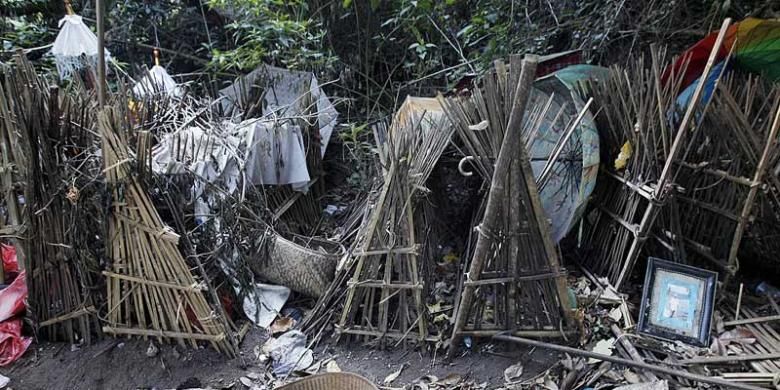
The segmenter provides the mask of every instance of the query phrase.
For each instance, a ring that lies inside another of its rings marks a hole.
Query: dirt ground
[[[246,389],[238,379],[251,373],[264,374],[266,364],[256,361],[254,349],[266,339],[261,330],[252,330],[241,345],[241,356],[230,360],[208,348],[195,349],[169,345],[159,346],[159,353],[153,357],[147,357],[148,342],[136,339],[106,339],[94,345],[75,348],[63,343],[45,343],[31,346],[24,357],[10,366],[0,369],[0,373],[12,379],[7,388],[19,390],[100,389],[186,389],[194,388]],[[488,382],[488,388],[499,387],[503,382],[503,370],[516,362],[524,362],[524,376],[531,377],[548,368],[558,360],[557,356],[541,350],[511,349],[500,352],[488,351],[467,353],[450,363],[444,362],[443,357],[404,348],[382,351],[342,343],[338,345],[326,345],[315,348],[315,361],[334,358],[341,370],[358,373],[379,384],[390,374],[405,366],[400,376],[392,383],[393,387],[399,387],[425,375],[434,375],[441,378],[454,373],[478,383]]]

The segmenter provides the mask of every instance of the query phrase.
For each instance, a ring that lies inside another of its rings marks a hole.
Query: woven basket
[[[307,377],[298,381],[277,388],[277,390],[379,390],[375,385],[363,377],[357,374],[342,372],[336,373],[323,373]]]
[[[333,279],[338,260],[341,256],[338,244],[318,239],[310,239],[308,243],[309,247],[303,246],[284,238],[277,234],[273,234],[271,248],[268,255],[250,262],[249,265],[254,273],[271,283],[285,286],[294,291],[316,298],[320,296],[326,291]],[[319,250],[311,249],[310,247],[319,248]]]

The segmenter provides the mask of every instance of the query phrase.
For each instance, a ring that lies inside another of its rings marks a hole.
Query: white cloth
[[[300,128],[287,121],[276,123],[269,121],[255,121],[247,135],[248,155],[246,162],[246,172],[247,180],[254,184],[261,185],[278,185],[291,184],[294,190],[306,192],[310,176],[307,170],[305,149]]]
[[[222,106],[226,112],[233,112],[240,111],[246,104],[240,100],[244,92],[256,86],[265,90],[263,115],[264,119],[279,118],[288,118],[300,116],[304,112],[311,112],[315,117],[319,130],[321,142],[321,155],[324,156],[328,143],[338,119],[338,113],[328,97],[320,87],[316,77],[312,72],[293,71],[267,65],[263,65],[248,74],[239,78],[230,86],[221,90],[219,94],[223,97]],[[304,100],[308,92],[315,107],[309,107]]]
[[[164,68],[158,65],[154,65],[148,72],[132,89],[134,95],[138,97],[143,97],[159,93],[163,93],[173,97],[181,97],[183,94],[183,88],[177,84]]]
[[[181,174],[189,171],[201,179],[193,190],[194,196],[199,197],[203,192],[205,182],[218,185],[231,194],[236,190],[243,174],[247,182],[256,185],[291,185],[295,191],[306,192],[310,178],[306,163],[306,156],[301,129],[289,121],[256,120],[252,119],[236,124],[225,122],[220,127],[207,133],[196,127],[190,127],[176,133],[166,135],[152,151],[152,168],[154,172],[162,174]],[[208,208],[205,204],[202,210],[195,211],[205,213]]]
[[[60,32],[58,34],[52,47],[51,52],[54,56],[56,65],[61,79],[68,79],[77,71],[82,68],[86,63],[93,67],[97,67],[97,56],[98,52],[97,37],[83,22],[81,16],[75,15],[67,15],[59,21]],[[105,49],[105,54],[106,60],[110,59],[110,53]]]

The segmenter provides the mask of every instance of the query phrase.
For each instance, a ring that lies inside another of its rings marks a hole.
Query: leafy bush
[[[320,68],[330,66],[337,60],[323,43],[325,33],[321,23],[310,16],[308,2],[301,0],[282,1],[278,0],[209,0],[209,6],[221,11],[233,20],[225,26],[230,38],[224,48],[212,48],[212,66],[218,69],[252,70],[261,63],[270,63],[294,69],[309,68]]]

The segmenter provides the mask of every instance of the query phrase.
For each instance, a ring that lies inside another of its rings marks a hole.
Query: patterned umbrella
[[[557,243],[569,232],[583,214],[589,197],[595,187],[600,159],[599,152],[599,139],[593,116],[587,112],[564,147],[559,157],[552,167],[552,173],[540,192],[541,201],[546,214],[551,221],[553,238]],[[538,181],[546,164],[563,134],[584,107],[584,103],[573,91],[579,81],[604,77],[608,73],[606,68],[587,65],[574,65],[555,72],[535,82],[531,98],[539,105],[543,106],[552,98],[550,107],[540,128],[534,135],[530,148],[531,166]]]

